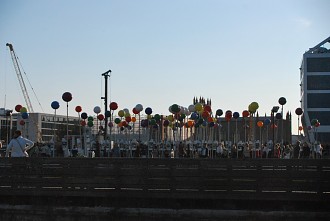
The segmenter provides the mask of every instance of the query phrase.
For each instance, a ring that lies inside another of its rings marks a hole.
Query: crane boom
[[[7,43],[7,44],[5,45],[9,47],[11,56],[14,66],[18,79],[23,95],[27,106],[28,111],[32,113],[34,112],[31,101],[28,94],[23,78],[16,55],[12,44]]]

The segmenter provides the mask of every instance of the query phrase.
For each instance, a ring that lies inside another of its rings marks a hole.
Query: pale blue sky
[[[75,116],[75,106],[80,105],[84,111],[93,116],[93,107],[98,106],[104,109],[103,101],[99,98],[104,95],[104,79],[101,74],[111,68],[112,73],[109,83],[109,98],[119,104],[119,109],[131,109],[140,102],[144,107],[151,107],[155,113],[169,114],[168,107],[174,103],[187,107],[192,103],[193,96],[211,98],[213,110],[219,109],[242,113],[251,102],[259,102],[259,115],[269,114],[272,106],[277,105],[279,97],[284,97],[288,100],[283,110],[293,112],[293,133],[297,133],[297,120],[294,111],[300,105],[299,70],[303,53],[307,50],[330,36],[330,0],[238,0],[234,1],[222,0],[108,0],[104,1],[66,0],[0,0],[0,106],[12,109],[18,104],[25,104],[6,43],[12,43],[42,107],[38,103],[27,81],[26,83],[35,112],[54,113],[50,105],[52,101],[59,101],[61,106],[57,113],[66,115],[66,105],[62,100],[62,94],[67,91],[72,93],[73,99],[69,104],[69,114]]]

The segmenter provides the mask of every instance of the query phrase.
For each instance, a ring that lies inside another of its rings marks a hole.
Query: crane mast
[[[7,44],[5,45],[9,47],[11,56],[14,66],[18,79],[23,95],[27,106],[28,111],[32,113],[34,112],[31,102],[31,101],[28,94],[23,78],[16,55],[12,44],[7,43]]]

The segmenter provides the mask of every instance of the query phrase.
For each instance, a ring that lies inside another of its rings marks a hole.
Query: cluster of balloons
[[[19,104],[15,106],[15,110],[16,112],[21,113],[21,115],[23,119],[24,120],[22,120],[18,123],[23,126],[24,124],[25,126],[25,120],[28,119],[29,115],[26,107],[23,107],[23,106]]]

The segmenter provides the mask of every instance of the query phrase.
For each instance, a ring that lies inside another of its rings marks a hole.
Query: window
[[[322,125],[330,125],[330,111],[308,111],[308,113],[310,120],[315,119],[317,119],[320,123]]]
[[[307,95],[307,108],[330,108],[330,93],[310,93],[308,94]]]
[[[314,76],[307,76],[307,90],[330,90],[330,75],[316,75]]]
[[[326,57],[328,58],[307,58],[307,72],[330,72],[330,57]]]

